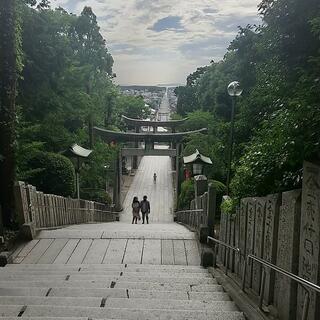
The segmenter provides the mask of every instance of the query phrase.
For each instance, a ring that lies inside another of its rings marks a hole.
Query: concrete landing
[[[174,223],[166,224],[135,225],[117,222],[110,223],[77,225],[55,230],[45,230],[41,231],[37,239],[30,242],[19,248],[14,254],[14,263],[31,264],[129,264],[133,264],[200,265],[200,258],[198,245],[194,234],[182,226]]]

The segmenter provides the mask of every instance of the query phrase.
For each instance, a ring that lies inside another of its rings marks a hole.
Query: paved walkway
[[[160,107],[158,111],[158,120],[161,121],[168,121],[170,118],[170,112],[169,105],[168,94],[167,89],[166,91],[161,102]]]
[[[132,219],[132,210],[131,205],[134,196],[138,196],[139,200],[142,200],[143,196],[147,195],[151,208],[151,214],[149,215],[150,223],[160,222],[162,223],[169,222],[173,222],[173,208],[174,204],[173,200],[174,194],[172,176],[171,159],[166,156],[144,156],[142,159],[133,181],[127,194],[123,204],[124,210],[120,217],[121,221],[129,223]],[[153,177],[154,172],[157,174],[157,180],[154,184]]]

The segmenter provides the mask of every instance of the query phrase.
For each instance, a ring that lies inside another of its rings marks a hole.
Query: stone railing
[[[176,217],[177,221],[184,224],[197,231],[199,230],[202,225],[206,225],[207,223],[207,212],[202,209],[195,209],[191,210],[185,210],[179,211],[176,213]]]
[[[85,200],[68,198],[50,194],[46,194],[37,190],[34,186],[22,182],[18,182],[15,187],[15,191],[16,205],[18,221],[21,226],[32,225],[33,229],[49,228],[75,224],[95,222],[107,222],[116,220],[116,214],[105,204]]]
[[[185,224],[193,229],[198,232],[199,236],[200,242],[205,243],[207,242],[207,235],[214,236],[214,220],[216,208],[216,192],[212,186],[207,187],[207,192],[205,192],[201,195],[196,197],[195,199],[191,201],[189,210],[184,210],[176,212],[176,221]]]
[[[315,284],[320,284],[320,274],[319,270],[320,254],[320,166],[305,162],[303,172],[303,184],[302,189],[285,192],[278,194],[273,194],[263,197],[255,197],[242,199],[235,215],[221,214],[220,236],[219,240],[231,245],[240,249],[240,255],[221,246],[219,247],[218,262],[234,274],[235,278],[242,281],[245,258],[248,254],[257,256],[287,271],[297,275]],[[310,295],[310,305],[307,320],[314,320],[319,319],[320,313],[320,295],[311,290],[307,293],[307,289],[282,275],[266,268],[266,273],[263,303],[276,311],[280,320],[302,319],[302,309],[306,294]],[[246,267],[246,287],[251,289],[252,294],[259,295],[261,289],[262,273],[262,266],[254,261]]]

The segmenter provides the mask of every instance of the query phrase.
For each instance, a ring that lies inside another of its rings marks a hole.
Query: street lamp
[[[106,172],[106,176],[105,189],[106,193],[108,193],[108,170],[110,169],[110,165],[108,164],[103,166]]]
[[[228,93],[232,98],[231,122],[231,129],[230,136],[229,149],[228,160],[227,177],[227,181],[226,185],[227,189],[227,195],[229,195],[229,189],[231,170],[231,165],[233,153],[234,133],[234,118],[236,103],[236,97],[242,96],[241,95],[243,91],[238,81],[233,81],[228,85],[227,89]]]
[[[80,199],[80,171],[82,163],[92,152],[92,150],[86,149],[76,144],[74,144],[69,147],[69,149],[64,153],[73,159],[73,162],[75,166],[76,178],[76,184],[77,198]]]

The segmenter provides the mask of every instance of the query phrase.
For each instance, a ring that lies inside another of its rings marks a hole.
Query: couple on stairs
[[[132,224],[137,224],[137,220],[139,220],[141,219],[140,215],[140,211],[141,209],[142,217],[142,224],[144,224],[146,218],[147,224],[149,224],[149,220],[148,216],[150,213],[150,203],[147,199],[147,195],[143,196],[143,199],[140,203],[139,201],[137,196],[136,195],[133,199],[132,206],[132,212],[133,216],[132,220]]]

